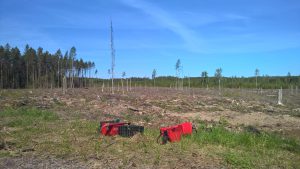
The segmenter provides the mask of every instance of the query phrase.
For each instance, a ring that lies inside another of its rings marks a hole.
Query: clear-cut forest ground
[[[90,88],[86,89],[69,89],[64,96],[61,89],[40,89],[0,90],[0,168],[299,168],[300,164],[300,93],[283,90],[283,105],[278,105],[278,90],[265,90],[261,91],[241,89],[223,89],[220,95],[217,89],[202,89],[178,90],[167,88],[134,88],[123,95],[121,91],[111,94],[107,88],[103,94],[100,88]],[[138,134],[131,138],[98,136],[97,130],[99,121],[116,119],[146,126],[144,135]],[[182,138],[181,142],[163,145],[156,144],[156,138],[159,134],[159,127],[180,123],[189,120],[198,126],[198,133]]]

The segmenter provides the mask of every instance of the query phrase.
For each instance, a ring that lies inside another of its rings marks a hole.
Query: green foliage
[[[9,44],[7,44],[4,46],[0,45],[0,88],[14,88],[45,87],[47,88],[51,86],[54,87],[58,87],[62,86],[62,80],[64,76],[69,78],[74,74],[76,78],[74,82],[75,86],[83,86],[84,77],[87,78],[87,71],[89,71],[96,66],[93,62],[85,62],[81,59],[75,59],[76,53],[76,48],[74,47],[70,48],[70,53],[67,51],[63,58],[60,48],[56,53],[52,54],[47,51],[43,51],[43,48],[40,47],[36,50],[26,44],[25,50],[23,55],[17,47],[11,48]]]

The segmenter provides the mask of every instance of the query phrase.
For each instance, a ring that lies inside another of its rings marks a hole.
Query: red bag
[[[179,125],[172,128],[168,129],[167,128],[168,140],[168,141],[172,142],[176,142],[181,140],[182,131],[182,127],[183,126]]]
[[[182,128],[182,134],[185,135],[191,135],[193,131],[193,127],[192,123],[188,122],[187,122],[180,124]]]
[[[103,122],[102,122],[100,126],[101,127],[100,131],[102,135],[109,136],[111,136],[118,135],[119,131],[117,130],[119,130],[119,126],[122,126],[130,123],[113,123],[107,122],[109,123]]]
[[[160,137],[162,137],[162,141],[161,144],[165,144],[168,142],[166,141],[172,142],[176,142],[181,140],[181,135],[191,135],[193,131],[193,128],[192,123],[188,122],[183,123],[178,125],[168,127],[164,127],[160,128],[160,134],[158,138],[157,139],[158,144],[160,141],[159,142]]]

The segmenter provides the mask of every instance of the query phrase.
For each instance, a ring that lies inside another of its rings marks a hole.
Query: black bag
[[[132,125],[123,125],[125,126],[120,126],[118,129],[119,135],[123,137],[131,137],[135,135],[135,134],[139,132],[143,134],[144,130],[144,126]]]

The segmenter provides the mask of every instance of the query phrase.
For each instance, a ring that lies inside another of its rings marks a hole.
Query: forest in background
[[[63,55],[61,50],[59,49],[53,54],[49,53],[48,51],[44,51],[42,47],[40,47],[36,50],[28,45],[27,44],[23,53],[16,47],[12,47],[8,44],[4,45],[5,46],[0,45],[0,88],[56,88],[62,86],[63,78],[65,77],[69,88],[77,87],[81,87],[86,86],[88,82],[86,77],[91,77],[91,71],[95,66],[94,62],[89,61],[85,61],[81,59],[76,59],[76,49],[77,48],[73,47]]]
[[[63,79],[66,79],[67,88],[82,87],[89,87],[102,86],[109,87],[111,80],[107,79],[96,78],[98,72],[93,61],[85,61],[81,59],[76,59],[76,48],[73,47],[63,55],[61,50],[59,49],[53,54],[52,54],[40,47],[36,50],[28,45],[27,44],[23,53],[16,47],[12,47],[8,44],[4,45],[5,46],[0,45],[0,88],[59,88],[63,86]],[[121,86],[122,81],[125,81],[124,86],[139,87],[161,87],[184,88],[190,87],[195,88],[218,88],[219,86],[223,88],[258,88],[267,89],[290,88],[298,88],[300,81],[300,76],[293,76],[289,73],[285,76],[259,76],[259,70],[256,69],[253,77],[223,77],[221,68],[217,69],[214,76],[209,77],[207,72],[203,71],[199,77],[182,77],[177,76],[179,72],[180,64],[180,60],[178,60],[175,66],[176,76],[162,76],[156,77],[156,69],[153,70],[151,78],[145,77],[143,78],[126,76],[125,72],[122,73],[122,78],[116,78],[114,87]],[[108,70],[108,76],[112,75],[111,74],[110,70]]]
[[[285,89],[290,88],[296,88],[299,84],[300,80],[300,76],[262,76],[257,79],[258,83],[257,88],[268,89],[277,89],[281,87]],[[178,81],[183,81],[183,88],[189,87],[194,88],[218,88],[218,77],[209,77],[205,78],[199,77],[185,77],[183,78],[179,78]],[[256,88],[256,77],[221,77],[221,88]],[[173,76],[162,76],[155,79],[155,86],[162,87],[175,87],[175,82],[177,78]],[[137,83],[137,86],[154,86],[154,82],[153,79],[147,78],[132,78],[132,82],[133,84]]]

